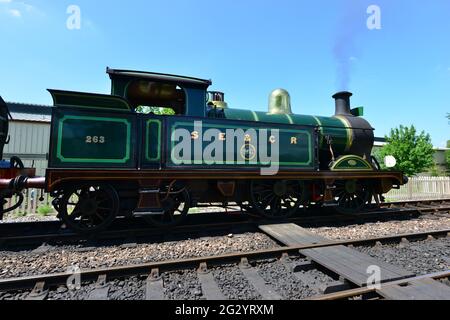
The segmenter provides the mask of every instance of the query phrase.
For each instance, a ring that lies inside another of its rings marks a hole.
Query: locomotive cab
[[[107,68],[107,72],[111,78],[112,88],[111,94],[122,97],[128,101],[133,109],[143,106],[162,108],[169,108],[173,110],[174,114],[196,117],[206,117],[206,112],[207,88],[213,83],[209,80],[205,80],[196,78],[156,73],[134,71],[118,70]]]
[[[161,83],[147,80],[138,80],[131,82],[127,89],[126,96],[133,109],[138,112],[148,113],[153,112],[155,113],[163,111],[163,114],[170,115],[170,114],[177,115],[185,115],[186,111],[186,95],[184,90],[180,87],[174,84]]]

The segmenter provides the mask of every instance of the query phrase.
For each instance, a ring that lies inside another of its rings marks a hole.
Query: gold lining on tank
[[[350,122],[344,117],[339,115],[333,116],[338,119],[343,123],[346,128],[347,134],[347,141],[346,145],[345,152],[348,152],[350,149],[353,143],[353,139],[352,128]]]
[[[324,139],[323,131],[323,127],[322,123],[318,117],[316,116],[311,116],[317,121],[319,128],[319,130],[321,134],[320,135],[320,147],[324,146],[323,145]]]
[[[294,124],[294,122],[292,118],[289,114],[285,114],[285,115],[287,118],[290,124]]]
[[[258,122],[259,122],[259,118],[256,112],[255,111],[251,111],[255,121]]]

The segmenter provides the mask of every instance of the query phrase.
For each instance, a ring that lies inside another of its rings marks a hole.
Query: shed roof
[[[6,102],[13,121],[21,121],[44,122],[51,122],[52,108],[51,106],[32,104],[19,103],[11,102]]]

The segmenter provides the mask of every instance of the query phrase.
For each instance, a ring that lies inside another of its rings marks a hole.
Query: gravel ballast
[[[192,270],[184,270],[184,271],[165,273],[163,274],[164,290],[164,294],[168,299],[173,300],[198,300],[202,297],[202,293],[201,286],[198,280],[196,272]]]
[[[315,269],[309,268],[307,260],[300,258],[292,257],[280,260],[276,259],[265,260],[252,263],[252,267],[257,269],[258,273],[273,290],[286,300],[296,300],[311,297],[322,293],[321,291],[334,281],[331,277]],[[379,245],[372,247],[355,247],[355,249],[387,263],[398,266],[419,275],[446,270],[449,268],[450,245],[450,238],[442,238],[406,243]],[[209,269],[226,298],[234,300],[260,300],[261,296],[247,280],[238,265],[226,265]],[[181,271],[163,273],[162,277],[164,285],[164,298],[172,300],[205,300],[196,270],[179,270]],[[141,300],[145,298],[145,290],[146,276],[114,280],[107,283],[109,300]],[[89,298],[95,289],[96,283],[83,283],[82,289],[75,291],[69,291],[65,286],[61,286],[49,292],[48,299],[53,300],[84,300]],[[29,293],[29,292],[5,293],[0,293],[0,300],[20,300],[26,298]],[[295,275],[291,267],[303,266],[297,269]]]
[[[252,251],[280,247],[275,241],[263,233],[243,233],[245,234],[199,238],[150,244],[131,244],[96,247],[88,247],[81,245],[45,246],[32,251],[0,251],[0,279],[31,275],[61,272],[65,272],[69,266],[75,265],[83,269],[108,267],[187,258],[211,256],[229,253]],[[356,247],[355,249],[387,263],[398,266],[419,275],[450,269],[450,238],[433,240],[379,245],[372,247]],[[415,219],[372,223],[339,227],[310,228],[309,230],[326,238],[336,240],[359,239],[446,229],[450,229],[450,216],[427,215]],[[293,300],[306,298],[319,294],[319,290],[334,280],[317,270],[299,271],[295,276],[284,263],[276,260],[258,262],[253,265],[264,280],[280,295],[285,299]],[[261,298],[257,291],[248,283],[238,266],[229,265],[210,269],[222,292],[228,299],[247,300],[257,300]],[[204,299],[195,269],[162,274],[164,285],[164,296],[168,299],[186,299],[193,300]],[[145,277],[134,277],[108,282],[110,299],[140,300],[145,298]],[[80,291],[70,291],[63,286],[49,292],[48,299],[57,300],[73,300],[86,299],[95,287],[95,283],[83,285]],[[29,292],[15,293],[0,293],[0,299],[24,299]],[[302,259],[295,260],[291,263],[303,263]]]
[[[35,215],[17,216],[9,214],[8,216],[8,214],[4,216],[3,220],[0,220],[0,224],[5,223],[18,223],[35,222],[56,221],[60,220],[54,215],[42,216],[44,215]]]
[[[265,281],[281,295],[284,299],[291,300],[298,300],[313,296],[321,293],[321,291],[326,285],[332,283],[333,279],[318,270],[311,270],[299,271],[294,274],[290,267],[295,265],[299,262],[304,264],[307,260],[297,259],[288,265],[279,261],[270,261],[258,264],[258,271]]]
[[[440,238],[442,239],[420,241],[407,243],[379,245],[372,247],[356,247],[357,250],[361,252],[369,255],[379,260],[401,267],[418,275],[423,275],[431,273],[444,271],[450,269],[450,238]]]
[[[353,225],[341,227],[332,227],[310,228],[310,231],[329,239],[340,240],[364,239],[367,238],[380,237],[403,234],[450,229],[450,215],[446,216],[428,216],[420,217],[416,219],[384,222],[370,223],[358,225]]]
[[[152,244],[137,244],[133,246],[112,246],[91,248],[80,246],[69,246],[45,247],[38,250],[17,252],[7,251],[0,251],[0,279],[21,276],[61,272],[65,272],[69,266],[75,265],[82,269],[87,268],[98,268],[152,262],[188,258],[210,256],[236,252],[246,252],[278,247],[277,243],[262,233],[245,233],[245,234],[203,238]]]
[[[223,293],[228,299],[233,300],[257,300],[261,298],[258,292],[249,283],[245,277],[242,273],[238,266],[232,265],[227,266],[223,266],[219,268],[214,268],[212,272],[217,283],[219,287]]]

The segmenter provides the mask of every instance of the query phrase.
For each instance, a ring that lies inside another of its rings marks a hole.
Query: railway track
[[[270,223],[245,214],[239,211],[231,211],[227,213],[216,213],[198,214],[189,216],[185,225],[167,230],[150,226],[144,221],[140,219],[118,219],[109,230],[93,235],[81,235],[64,228],[60,221],[13,223],[0,223],[0,247],[6,248],[39,245],[43,243],[68,243],[80,241],[88,241],[92,243],[103,241],[126,241],[130,242],[147,241],[157,242],[180,239],[194,235],[221,235],[231,233],[253,232],[258,230],[258,225]],[[450,211],[450,199],[442,200],[408,201],[385,203],[378,209],[351,215],[336,214],[331,208],[313,209],[306,210],[300,215],[285,221],[307,227],[316,227],[332,225],[344,225],[352,223],[360,224],[369,222],[384,221],[392,219],[403,219],[428,214],[438,215]]]
[[[431,241],[435,239],[450,236],[450,230],[439,230],[435,231],[356,240],[340,241],[324,241],[302,245],[295,245],[265,250],[188,259],[158,262],[106,268],[79,270],[77,274],[81,287],[90,285],[85,299],[109,299],[108,292],[112,281],[134,277],[144,278],[144,285],[141,289],[144,297],[149,300],[165,299],[163,278],[164,274],[177,271],[188,270],[195,272],[201,287],[201,298],[209,300],[225,299],[226,297],[216,280],[212,270],[226,266],[234,266],[240,270],[248,283],[258,292],[260,299],[275,300],[284,298],[266,283],[269,283],[259,275],[257,265],[264,261],[270,261],[284,265],[291,270],[293,276],[297,276],[298,271],[307,268],[316,268],[329,276],[334,282],[327,285],[322,291],[326,293],[330,291],[338,291],[331,294],[316,294],[308,298],[321,300],[332,299],[349,299],[357,297],[365,299],[383,298],[383,289],[424,280],[439,279],[448,279],[450,275],[450,270],[443,272],[421,276],[406,273],[392,280],[384,281],[379,289],[362,286],[350,276],[346,277],[330,263],[325,263],[319,259],[313,258],[307,263],[297,263],[298,259],[303,257],[313,250],[334,249],[344,247],[363,246],[423,240],[427,239]],[[25,292],[26,299],[41,300],[46,299],[61,286],[65,286],[74,279],[74,272],[65,272],[0,280],[0,292]],[[305,281],[304,275],[300,275],[299,279]]]

